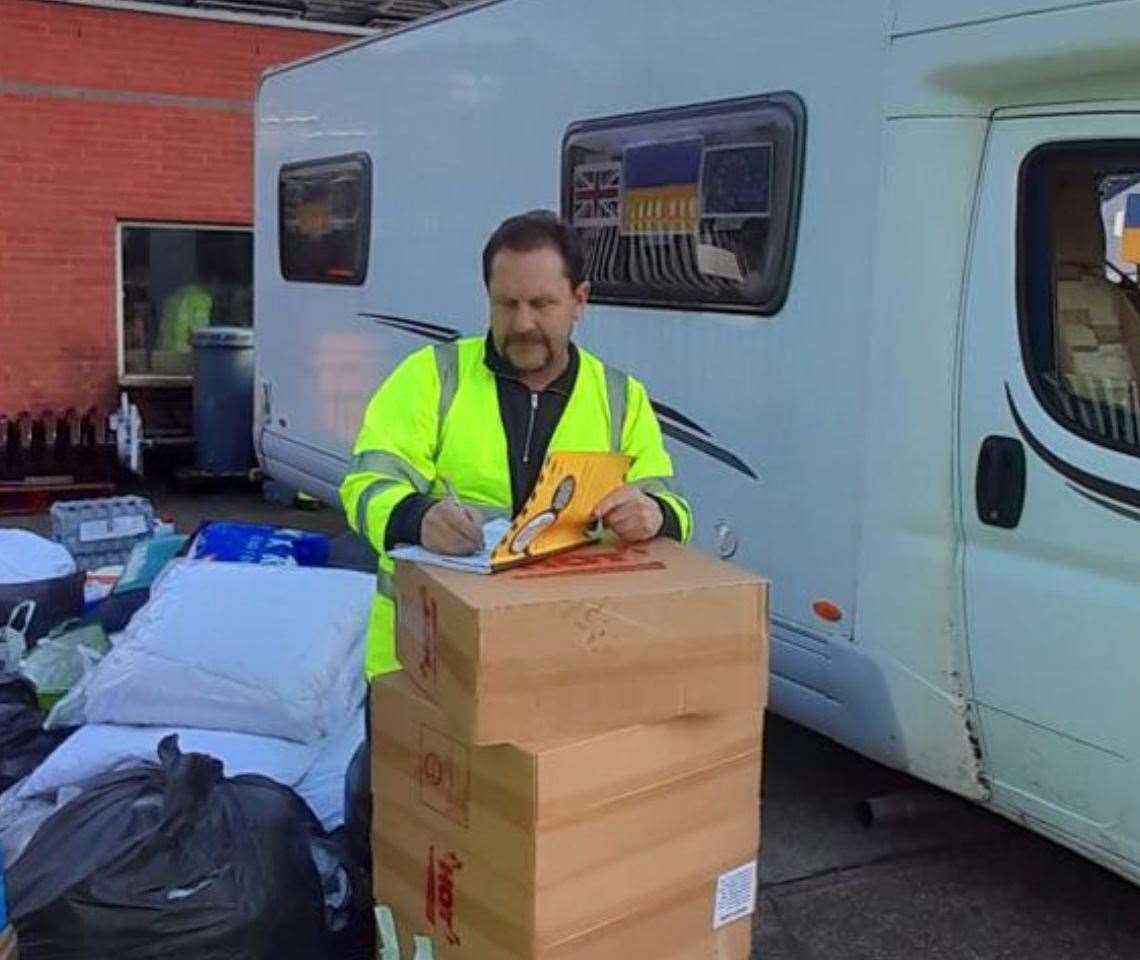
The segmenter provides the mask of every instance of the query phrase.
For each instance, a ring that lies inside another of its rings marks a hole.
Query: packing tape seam
[[[684,785],[695,785],[704,779],[715,779],[721,775],[734,773],[738,767],[742,768],[761,757],[760,746],[753,746],[733,755],[713,762],[701,769],[675,775],[663,780],[655,779],[651,783],[632,786],[620,792],[593,801],[571,798],[551,804],[556,811],[560,807],[574,806],[574,812],[543,816],[537,823],[543,829],[570,825],[580,820],[595,818],[600,811],[669,793]]]

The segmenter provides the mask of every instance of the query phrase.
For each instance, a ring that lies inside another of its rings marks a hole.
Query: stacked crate
[[[136,544],[153,536],[155,525],[154,509],[148,499],[137,496],[115,497],[57,502],[51,507],[52,539],[66,547],[75,559],[80,570],[91,571],[103,566],[123,564]]]

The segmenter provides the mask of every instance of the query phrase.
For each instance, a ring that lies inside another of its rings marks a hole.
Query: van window
[[[586,271],[597,302],[772,314],[779,310],[786,295],[792,267],[803,151],[804,113],[802,102],[791,94],[778,94],[576,123],[569,128],[563,144],[562,214],[577,230],[586,254]]]
[[[1021,174],[1019,279],[1022,344],[1025,362],[1037,396],[1055,419],[1087,439],[1124,452],[1140,455],[1140,289],[1137,272],[1140,261],[1140,142],[1047,145],[1028,155]]]
[[[324,283],[359,284],[364,282],[368,263],[371,207],[371,164],[366,154],[355,154],[286,165],[281,168],[279,180],[279,252],[281,272],[286,280]]]

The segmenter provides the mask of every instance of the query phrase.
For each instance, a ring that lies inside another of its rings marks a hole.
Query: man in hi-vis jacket
[[[404,359],[379,387],[367,407],[354,448],[354,464],[339,490],[350,525],[380,553],[380,572],[367,635],[366,674],[370,677],[399,669],[394,648],[394,609],[388,579],[394,566],[386,551],[400,543],[412,543],[440,553],[465,554],[482,549],[481,521],[492,516],[514,516],[529,496],[547,453],[558,451],[619,451],[632,458],[625,485],[604,498],[596,514],[622,541],[637,542],[664,535],[685,542],[691,533],[689,504],[671,487],[672,464],[645,389],[637,380],[608,366],[570,341],[590,293],[577,234],[550,211],[535,211],[505,220],[492,235],[483,250],[483,274],[490,307],[490,328],[486,336],[463,339],[421,349]],[[459,504],[448,496],[448,483],[458,496]]]

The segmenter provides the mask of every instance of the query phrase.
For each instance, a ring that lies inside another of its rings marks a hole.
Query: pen
[[[444,487],[447,499],[457,507],[463,509],[462,505],[451,482],[445,477],[441,475],[440,479]]]
[[[440,474],[440,479],[444,487],[447,499],[451,503],[474,524],[481,529],[481,522],[478,517],[473,511],[465,507],[459,499],[452,483],[444,476]]]

